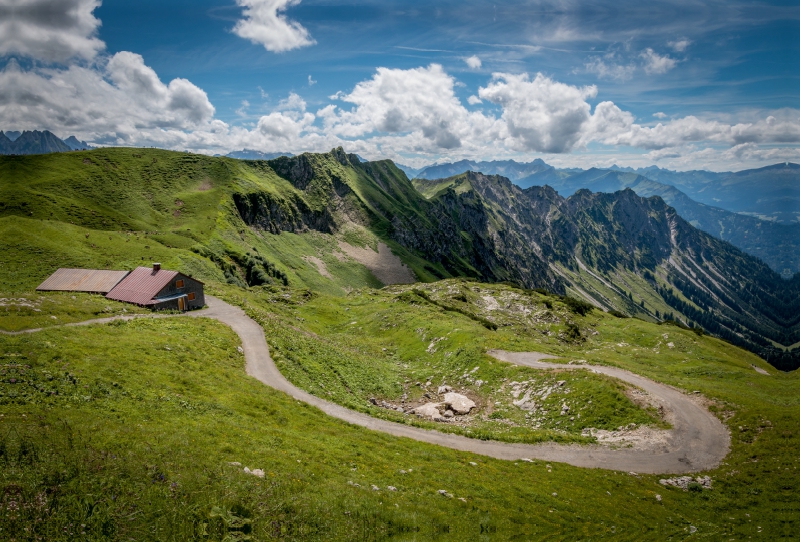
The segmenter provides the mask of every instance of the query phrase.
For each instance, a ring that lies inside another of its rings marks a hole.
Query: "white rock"
[[[433,419],[431,420],[437,421],[443,419],[439,411],[439,407],[441,406],[441,403],[427,403],[415,408],[412,412],[418,416]]]
[[[372,486],[371,484],[371,489],[374,491],[379,491],[380,489],[379,487],[373,484]]]
[[[438,394],[442,394],[453,391],[451,387],[447,385],[442,385],[444,386],[439,386],[437,392]]]
[[[395,491],[397,491],[397,488],[393,486],[387,486],[387,489],[394,492]]]
[[[655,497],[658,502],[661,502],[662,500],[662,498],[660,494],[656,494],[656,496]]]
[[[476,404],[466,396],[451,392],[444,395],[444,403],[450,407],[456,414],[468,414],[471,409],[475,408]]]
[[[264,478],[265,474],[265,472],[261,469],[253,469],[251,472],[252,475],[262,478]]]

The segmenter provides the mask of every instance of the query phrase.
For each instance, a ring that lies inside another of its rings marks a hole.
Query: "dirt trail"
[[[375,418],[324,400],[294,386],[281,374],[270,355],[263,328],[240,309],[211,296],[206,296],[208,309],[187,313],[188,317],[205,317],[217,320],[231,327],[240,337],[246,361],[246,373],[273,388],[318,408],[328,415],[359,426],[397,436],[505,460],[535,459],[567,463],[575,466],[656,474],[675,474],[708,470],[717,467],[729,450],[730,436],[724,425],[713,415],[682,392],[624,370],[610,367],[546,363],[539,360],[552,357],[544,354],[489,351],[490,355],[500,360],[539,369],[584,369],[614,377],[644,389],[668,411],[673,425],[662,449],[612,448],[600,445],[563,445],[551,443],[532,445],[484,441],[405,425]],[[172,317],[180,315],[140,315],[99,319],[66,325],[75,326],[145,317]],[[32,333],[37,329],[12,334]]]

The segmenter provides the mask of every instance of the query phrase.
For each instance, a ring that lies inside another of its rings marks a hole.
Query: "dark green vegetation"
[[[360,163],[340,151],[256,163],[142,149],[108,150],[0,159],[0,298],[15,300],[0,324],[11,330],[134,310],[93,296],[32,293],[35,286],[58,266],[128,268],[155,260],[207,281],[209,292],[241,305],[264,326],[279,367],[297,384],[321,396],[377,416],[426,424],[368,402],[416,400],[443,381],[475,398],[479,407],[471,423],[447,425],[455,432],[502,440],[586,442],[583,430],[631,424],[661,425],[657,413],[636,407],[616,382],[584,374],[525,370],[495,361],[484,353],[491,348],[548,352],[569,361],[613,364],[709,398],[711,407],[732,430],[732,452],[711,475],[714,489],[686,491],[659,486],[657,477],[536,463],[497,461],[378,434],[336,421],[246,377],[236,335],[220,324],[187,317],[51,329],[30,335],[0,336],[0,429],[1,539],[116,539],[405,539],[686,538],[693,526],[707,538],[792,537],[797,531],[797,376],[771,370],[759,358],[718,339],[655,320],[690,318],[666,304],[657,289],[673,288],[678,301],[702,309],[673,284],[664,254],[680,257],[681,268],[699,274],[713,267],[726,275],[725,291],[763,295],[774,273],[679,220],[656,199],[642,200],[629,192],[552,200],[549,192],[522,192],[497,179],[455,179],[423,197],[390,162]],[[341,243],[374,248],[383,241],[425,281],[461,274],[496,283],[506,280],[571,296],[457,279],[374,290],[381,284],[369,269],[340,251]],[[531,417],[513,404],[514,382],[532,389],[559,387]],[[621,318],[586,308],[586,298],[640,318]],[[766,299],[745,308],[759,315],[770,306]],[[676,246],[661,234],[665,223],[676,235]],[[576,419],[554,411],[568,401]],[[243,473],[244,467],[264,469],[264,479]]]

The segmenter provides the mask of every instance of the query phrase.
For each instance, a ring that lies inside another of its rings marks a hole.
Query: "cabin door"
[[[186,302],[184,297],[180,297],[179,299],[178,297],[178,309],[181,311],[185,311],[186,309]]]

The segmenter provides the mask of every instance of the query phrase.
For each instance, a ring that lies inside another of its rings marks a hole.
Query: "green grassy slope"
[[[266,162],[247,162],[149,149],[110,149],[28,157],[3,157],[0,162],[0,250],[8,256],[0,265],[0,292],[29,292],[57,267],[130,268],[159,260],[165,267],[180,270],[204,280],[219,280],[242,284],[251,283],[253,256],[260,255],[269,265],[269,269],[255,261],[255,267],[266,281],[281,282],[283,277],[293,284],[340,295],[347,288],[381,285],[364,266],[351,259],[333,257],[337,239],[323,235],[284,238],[287,233],[252,230],[244,224],[234,204],[234,195],[256,192],[270,198],[289,216],[324,205],[277,175]],[[362,226],[354,225],[338,236],[361,246],[377,238]],[[308,257],[320,258],[327,263],[331,278],[323,277]],[[16,267],[24,267],[25,273],[18,273]],[[327,155],[316,155],[320,161]]]
[[[377,292],[366,290],[335,301],[300,290],[243,290],[221,285],[216,291],[262,320],[281,367],[294,379],[290,364],[313,369],[305,377],[317,394],[326,386],[337,400],[339,382],[383,384],[387,395],[396,391],[390,381],[411,371],[458,376],[475,361],[487,389],[515,373],[481,354],[484,347],[536,347],[568,358],[615,364],[709,398],[711,407],[733,431],[732,453],[711,473],[714,490],[683,491],[658,485],[660,477],[575,468],[559,464],[498,461],[383,435],[335,421],[246,377],[236,337],[223,325],[198,319],[147,320],[0,338],[0,355],[5,361],[1,383],[0,482],[13,501],[0,516],[4,537],[58,539],[236,539],[248,534],[256,539],[430,539],[589,538],[642,539],[687,538],[693,526],[706,539],[794,536],[796,524],[798,402],[796,375],[779,374],[748,353],[685,330],[594,313],[575,317],[585,342],[559,340],[560,324],[533,324],[512,307],[487,311],[484,296],[552,304],[554,314],[566,315],[559,299],[476,283],[441,283],[427,287],[431,300],[459,304],[504,326],[494,333],[470,318],[420,300],[393,301],[405,286]],[[414,327],[433,335],[454,325],[458,329],[432,355]],[[559,376],[580,395],[579,376]],[[265,470],[263,479],[242,472],[244,466]],[[596,401],[607,384],[597,382],[591,390]],[[752,370],[752,363],[770,372],[769,377]],[[453,300],[452,287],[467,298]],[[355,344],[357,335],[373,338]],[[480,346],[470,351],[471,336]]]

